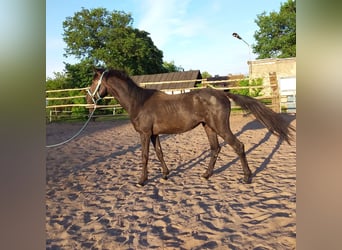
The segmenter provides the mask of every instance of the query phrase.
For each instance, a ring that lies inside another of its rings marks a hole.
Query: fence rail
[[[85,99],[86,95],[81,92],[86,91],[89,87],[84,88],[63,89],[53,90],[46,90],[46,106],[47,120],[51,122],[64,117],[71,118],[74,112],[76,117],[86,117],[88,114],[87,109],[94,108],[94,104],[86,104]],[[173,81],[155,82],[141,83],[140,86],[168,83],[192,82],[196,81],[202,83],[201,87],[185,88],[181,89],[177,88],[173,89],[163,89],[160,91],[169,92],[181,92],[181,93],[203,88],[211,88],[219,90],[226,90],[253,89],[264,89],[268,94],[254,98],[261,100],[269,100],[267,106],[271,108],[277,112],[281,112],[281,106],[279,90],[277,82],[273,83],[270,85],[235,87],[216,87],[218,84],[242,80],[248,80],[248,77],[243,79],[226,80],[208,81],[204,79]],[[108,111],[103,114],[97,114],[96,117],[103,116],[114,116],[118,114],[118,111],[122,112],[123,108],[118,104],[105,104],[101,105],[96,105],[97,110]],[[61,93],[63,92],[69,93],[71,92],[76,94],[72,96],[64,96],[52,97],[48,95],[56,93]],[[115,100],[115,97],[104,97],[104,100]],[[76,108],[83,108],[83,112],[73,110]],[[54,104],[50,104],[48,103],[59,102],[66,102],[68,103]],[[81,98],[83,103],[78,103],[72,101],[77,99],[80,102]],[[232,110],[239,108],[232,103]]]
[[[64,89],[50,90],[46,90],[46,93],[50,93],[61,92],[78,91],[86,90],[90,88],[88,87],[84,87],[86,88],[80,88]]]

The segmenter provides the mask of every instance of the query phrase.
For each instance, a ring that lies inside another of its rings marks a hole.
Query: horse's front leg
[[[149,152],[149,145],[151,136],[147,134],[141,133],[140,135],[141,139],[142,153],[142,174],[140,179],[138,183],[138,185],[143,186],[147,180],[148,178],[148,174],[147,167]]]
[[[169,169],[167,167],[163,157],[163,154],[161,146],[160,141],[159,135],[152,135],[151,138],[152,143],[154,147],[158,158],[162,165],[162,171],[163,179],[167,180],[167,176],[169,173]]]

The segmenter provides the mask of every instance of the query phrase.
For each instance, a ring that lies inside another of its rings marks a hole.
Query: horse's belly
[[[176,117],[173,119],[158,119],[153,125],[153,133],[156,134],[171,134],[182,133],[190,130],[194,128],[199,125],[202,121],[196,117],[191,118],[189,117]]]

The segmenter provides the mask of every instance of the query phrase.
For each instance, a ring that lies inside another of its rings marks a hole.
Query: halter
[[[108,70],[105,70],[101,75],[100,79],[99,79],[96,87],[94,91],[93,92],[92,94],[89,87],[89,89],[87,89],[87,91],[89,95],[92,99],[93,103],[96,105],[98,100],[102,99],[101,96],[100,96],[98,91],[101,85],[104,74],[108,72]],[[95,100],[95,95],[97,95],[96,97],[99,99]]]

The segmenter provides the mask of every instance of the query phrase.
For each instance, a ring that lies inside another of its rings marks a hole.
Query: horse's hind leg
[[[156,152],[158,158],[162,165],[162,169],[163,179],[167,179],[167,175],[169,174],[169,169],[167,167],[163,157],[163,154],[161,146],[160,141],[159,135],[152,135],[151,140]]]
[[[248,165],[248,163],[246,157],[244,146],[244,144],[238,140],[236,136],[232,133],[229,127],[227,128],[229,129],[226,128],[224,133],[219,135],[225,140],[226,144],[227,143],[231,146],[238,155],[239,156],[242,167],[244,173],[244,177],[243,179],[245,183],[250,183],[251,181],[251,171]]]
[[[217,159],[219,153],[221,148],[218,142],[218,140],[216,132],[209,127],[208,125],[204,125],[204,128],[208,137],[208,138],[210,145],[211,152],[211,156],[208,168],[207,171],[201,176],[207,179],[213,174],[213,169]]]

